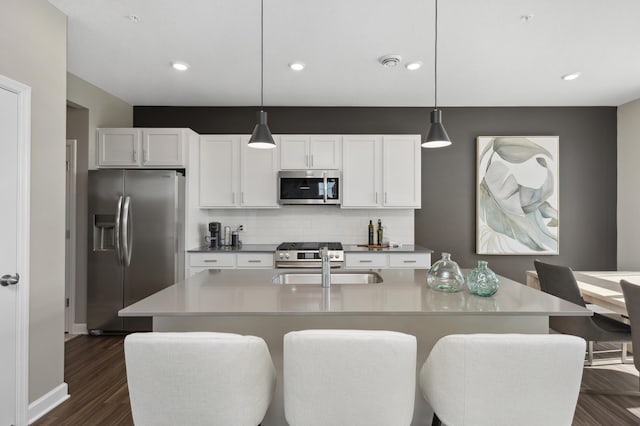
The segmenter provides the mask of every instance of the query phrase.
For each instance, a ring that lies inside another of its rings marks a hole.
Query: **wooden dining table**
[[[584,299],[585,303],[595,305],[616,313],[622,316],[626,319],[628,315],[624,298],[620,284],[620,280],[625,280],[640,286],[640,271],[574,271],[574,275]],[[526,285],[540,290],[539,280],[536,271],[526,271]]]

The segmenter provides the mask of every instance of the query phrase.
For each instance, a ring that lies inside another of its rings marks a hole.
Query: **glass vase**
[[[464,278],[457,263],[450,259],[450,254],[443,252],[441,260],[434,263],[427,274],[427,283],[431,289],[444,292],[450,292],[450,293],[462,291],[464,288]]]
[[[492,270],[488,268],[488,262],[480,260],[477,267],[471,270],[467,275],[467,286],[470,293],[476,295],[484,297],[489,297],[496,293],[499,287],[499,281],[496,275]]]

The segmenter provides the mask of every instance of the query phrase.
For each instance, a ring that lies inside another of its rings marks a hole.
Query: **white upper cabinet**
[[[341,141],[342,137],[338,135],[279,135],[280,161],[280,167],[285,170],[298,169],[340,169],[341,163]]]
[[[97,163],[98,167],[116,167],[139,166],[140,162],[139,156],[141,135],[141,130],[132,128],[109,128],[105,129],[98,129],[97,144]]]
[[[382,156],[383,160],[383,184],[382,188],[383,198],[383,206],[388,207],[421,207],[421,150],[419,137],[409,135],[405,136],[383,136]]]
[[[342,207],[378,207],[381,199],[380,191],[381,181],[381,136],[368,135],[360,136],[344,136],[343,141],[342,194]]]
[[[257,149],[248,147],[249,135],[204,135],[200,137],[199,160],[199,204],[201,208],[235,208],[239,207],[254,208],[278,208],[277,195],[278,149]]]
[[[277,175],[279,168],[279,150],[277,137],[273,137],[276,139],[276,148],[272,149],[260,149],[250,148],[248,145],[249,136],[241,138],[241,163],[240,167],[241,175],[240,180],[241,184],[240,205],[244,207],[279,207],[277,196]]]
[[[226,207],[235,207],[239,201],[239,156],[241,135],[207,135],[200,137],[199,152],[199,194],[200,206],[205,208]]]
[[[186,153],[188,136],[195,133],[189,129],[173,128],[169,129],[143,128],[104,128],[98,129],[97,142],[97,166],[101,168],[118,167],[186,167]]]
[[[142,129],[142,165],[151,167],[164,166],[185,166],[185,159],[186,143],[184,143],[183,129]]]
[[[419,135],[382,136],[362,135],[344,136],[343,143],[343,160],[342,208],[373,208],[377,207],[398,208],[421,208],[421,156]]]

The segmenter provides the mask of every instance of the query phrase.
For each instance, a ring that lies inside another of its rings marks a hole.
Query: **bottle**
[[[370,246],[374,245],[374,227],[372,223],[372,220],[369,221],[368,230],[368,245]]]
[[[377,237],[377,245],[382,246],[383,244],[383,229],[380,218],[379,220],[378,218]]]

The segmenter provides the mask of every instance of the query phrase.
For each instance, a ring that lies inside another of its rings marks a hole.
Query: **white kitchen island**
[[[320,284],[274,284],[273,276],[294,271],[278,269],[264,270],[206,270],[121,310],[120,316],[153,316],[153,331],[216,331],[255,335],[264,338],[268,345],[278,374],[276,394],[263,422],[264,426],[286,426],[284,418],[282,379],[282,341],[284,334],[292,330],[328,328],[379,329],[399,331],[415,335],[418,342],[417,373],[421,367],[431,348],[440,337],[456,333],[548,333],[548,316],[589,316],[591,311],[500,276],[500,290],[491,298],[482,298],[465,292],[449,294],[430,290],[426,284],[426,270],[375,270],[384,281],[373,284],[333,284],[330,289],[323,289]],[[431,411],[417,390],[413,425],[425,425],[431,423]],[[348,271],[333,271],[340,274]]]

